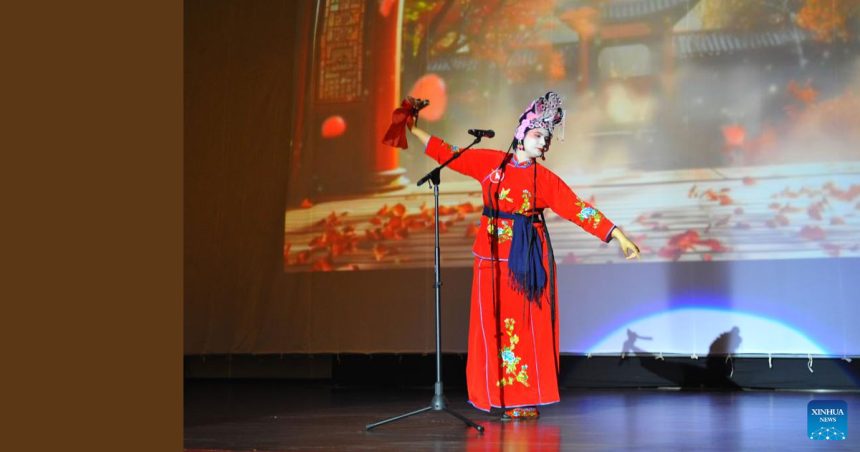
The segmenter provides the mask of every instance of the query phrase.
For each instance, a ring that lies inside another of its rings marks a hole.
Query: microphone
[[[469,129],[467,133],[477,138],[487,137],[488,138],[492,138],[495,136],[495,132],[493,130],[473,129]]]

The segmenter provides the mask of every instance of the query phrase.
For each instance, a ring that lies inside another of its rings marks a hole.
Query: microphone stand
[[[436,381],[434,387],[434,395],[429,406],[374,423],[366,426],[367,432],[375,427],[429,411],[443,411],[461,420],[470,427],[475,428],[478,432],[483,433],[484,427],[475,423],[464,416],[448,408],[446,399],[443,392],[443,388],[441,368],[441,288],[442,284],[441,280],[439,224],[439,196],[440,174],[441,170],[482,139],[479,135],[470,145],[456,153],[446,161],[432,170],[417,182],[418,187],[428,181],[432,184],[434,193],[435,235],[435,255],[434,259],[435,277],[435,292],[436,376]]]

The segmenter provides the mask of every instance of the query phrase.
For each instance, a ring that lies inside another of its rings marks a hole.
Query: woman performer
[[[558,383],[559,348],[556,267],[543,213],[546,207],[605,242],[616,239],[626,259],[639,258],[639,248],[628,237],[597,209],[577,196],[561,178],[536,162],[549,150],[555,126],[563,121],[565,113],[561,106],[561,98],[554,92],[548,92],[531,103],[521,116],[509,152],[484,149],[469,150],[449,165],[451,169],[472,177],[481,183],[484,207],[480,225],[473,247],[474,260],[467,365],[468,401],[476,408],[489,412],[492,407],[504,409],[503,420],[538,418],[538,406],[559,402]],[[449,159],[458,149],[414,126],[410,120],[409,129],[425,146],[425,153],[439,163]]]

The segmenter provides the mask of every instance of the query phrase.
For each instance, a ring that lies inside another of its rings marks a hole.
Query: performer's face
[[[548,151],[551,141],[551,136],[547,130],[542,128],[528,130],[523,141],[523,149],[529,158],[539,158],[543,153]]]

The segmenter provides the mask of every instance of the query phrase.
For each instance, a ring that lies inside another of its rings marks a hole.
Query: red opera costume
[[[475,259],[470,312],[467,369],[468,393],[470,404],[487,412],[493,407],[506,408],[543,405],[559,402],[557,378],[559,351],[556,278],[550,276],[538,298],[530,301],[522,292],[514,289],[510,281],[508,258],[516,230],[512,214],[525,215],[528,219],[525,227],[533,227],[542,247],[542,266],[548,275],[556,274],[545,226],[537,214],[547,207],[606,243],[610,240],[614,224],[594,207],[580,199],[557,175],[533,161],[518,162],[515,155],[488,149],[470,149],[450,164],[450,168],[475,179],[481,183],[485,209],[473,248]],[[427,155],[441,163],[450,158],[457,149],[434,136],[429,141],[425,149]],[[487,211],[499,212],[488,216]]]

